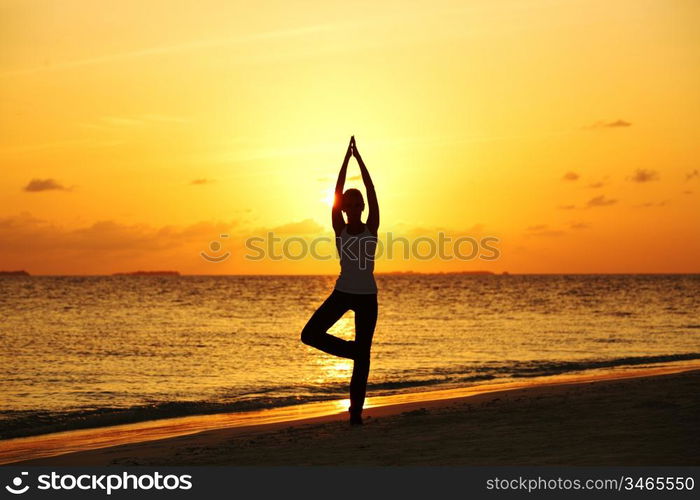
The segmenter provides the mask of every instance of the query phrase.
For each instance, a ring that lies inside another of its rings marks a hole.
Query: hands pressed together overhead
[[[346,154],[346,158],[350,159],[351,155],[358,159],[360,158],[360,155],[356,145],[354,136],[351,136],[350,140]]]
[[[360,169],[361,175],[367,194],[367,199],[369,208],[367,221],[367,225],[371,233],[376,236],[379,225],[379,208],[376,194],[373,183],[368,170],[357,148],[354,136],[351,136],[342,166],[338,175],[335,191],[335,199],[332,212],[334,229],[338,235],[345,225],[345,222],[341,213],[342,200],[347,169],[350,157],[354,156],[358,163]]]

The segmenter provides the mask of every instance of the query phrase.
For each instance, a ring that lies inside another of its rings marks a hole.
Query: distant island
[[[113,276],[140,276],[144,275],[149,276],[180,276],[180,273],[177,271],[170,271],[166,270],[160,271],[148,271],[138,270],[140,271],[129,272],[125,272],[113,273]]]
[[[26,270],[7,271],[0,270],[0,276],[30,276],[30,275]]]

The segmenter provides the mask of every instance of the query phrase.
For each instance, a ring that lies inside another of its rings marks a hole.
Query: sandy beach
[[[700,370],[676,367],[594,376],[580,376],[457,397],[430,398],[431,393],[410,396],[406,401],[367,409],[365,426],[349,427],[342,413],[228,427],[154,440],[105,447],[19,462],[25,465],[446,465],[700,465],[700,443],[696,426],[700,418]],[[69,439],[71,433],[60,433]]]

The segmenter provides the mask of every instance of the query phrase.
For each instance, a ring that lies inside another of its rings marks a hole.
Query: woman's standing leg
[[[351,401],[350,412],[350,419],[352,424],[362,424],[361,416],[365,398],[370,365],[370,355],[372,340],[377,319],[378,307],[376,294],[366,295],[357,295],[354,300],[355,304],[353,308],[355,312],[355,327],[356,331],[355,342],[356,353],[350,387],[350,397]]]
[[[304,328],[301,334],[301,340],[303,343],[327,353],[336,356],[354,359],[355,350],[353,341],[347,341],[331,335],[327,333],[328,329],[339,320],[350,307],[350,305],[340,292],[334,291],[314,313]]]

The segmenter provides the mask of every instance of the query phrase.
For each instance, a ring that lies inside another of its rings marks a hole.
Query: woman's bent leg
[[[350,411],[351,423],[361,423],[361,416],[366,394],[367,383],[370,367],[370,354],[373,335],[377,319],[378,308],[376,295],[359,295],[357,299],[357,305],[355,309],[356,347],[356,354],[350,386],[350,396],[351,402]]]
[[[349,309],[349,305],[340,294],[334,291],[324,302],[312,316],[304,328],[301,334],[301,341],[305,344],[332,355],[353,359],[355,356],[355,342],[347,341],[331,335],[327,333],[328,329],[342,317],[345,312]]]

